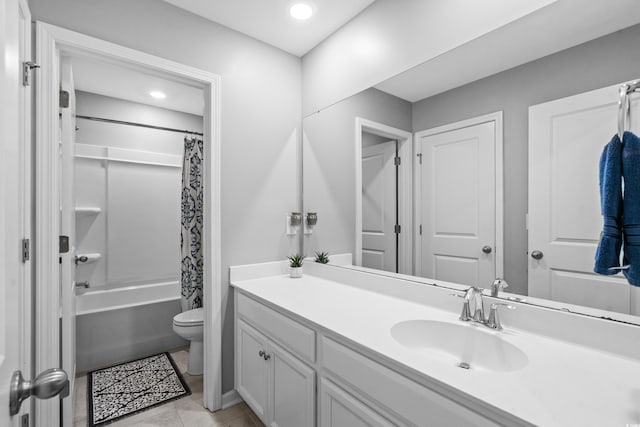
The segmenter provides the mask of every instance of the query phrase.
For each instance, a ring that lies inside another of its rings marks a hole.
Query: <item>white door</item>
[[[391,141],[362,148],[362,266],[388,271],[397,272],[397,236],[394,231],[397,219],[396,200],[396,167],[394,161],[397,149],[396,141]]]
[[[315,427],[315,372],[286,351],[270,341],[266,358],[270,362],[270,391],[269,396],[271,400],[270,406],[271,410],[270,421],[270,427]]]
[[[30,120],[30,86],[22,86],[22,63],[31,59],[30,37],[31,31],[31,18],[26,1],[10,0],[0,0],[0,92],[2,96],[0,107],[0,426],[22,426],[22,417],[29,413],[29,400],[23,403],[18,414],[11,417],[9,403],[9,385],[14,372],[21,371],[25,379],[32,378],[30,355],[31,329],[30,260],[23,260],[22,239],[30,237],[31,203],[30,184],[31,163],[30,154],[31,127]]]
[[[63,426],[72,427],[74,418],[73,405],[73,399],[75,372],[75,310],[75,271],[76,267],[75,216],[74,177],[74,156],[76,124],[75,117],[75,93],[71,59],[64,56],[61,60],[60,75],[62,93],[68,94],[68,102],[66,107],[60,106],[61,168],[60,233],[69,237],[69,251],[61,255],[60,273],[61,271],[61,330],[62,352],[62,369],[68,374],[70,382],[70,397],[62,401],[62,414]]]
[[[603,276],[593,273],[595,253],[602,228],[602,220],[600,209],[598,167],[602,150],[617,131],[617,106],[619,85],[609,87],[530,107],[529,112],[529,228],[528,232],[529,262],[528,274],[529,292],[531,296],[626,313],[640,314],[640,304],[632,302],[634,288],[628,285],[623,276]],[[632,125],[640,123],[640,98],[636,96],[631,105]],[[531,255],[542,256],[535,260]],[[632,129],[638,130],[637,124]]]
[[[487,287],[496,278],[496,254],[503,249],[496,244],[496,176],[502,173],[496,161],[496,121],[490,120],[476,125],[451,125],[441,132],[427,131],[417,133],[416,138],[422,161],[417,172],[419,189],[417,202],[422,233],[418,230],[417,243],[419,256],[416,274],[430,278],[473,286]]]

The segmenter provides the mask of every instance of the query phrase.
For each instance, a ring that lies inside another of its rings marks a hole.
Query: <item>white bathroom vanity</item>
[[[305,263],[305,276],[296,280],[287,276],[285,262],[231,267],[231,283],[235,290],[235,389],[266,425],[329,426],[459,426],[463,425],[552,426],[623,426],[640,422],[640,362],[637,351],[640,341],[640,327],[512,301],[515,310],[500,312],[504,330],[494,330],[475,322],[464,322],[459,319],[465,287],[445,282],[428,285],[401,276],[373,274],[362,269]],[[484,295],[485,313],[492,302],[506,302]]]

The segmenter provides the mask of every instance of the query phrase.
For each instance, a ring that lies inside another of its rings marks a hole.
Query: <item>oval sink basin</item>
[[[438,359],[452,365],[465,369],[495,372],[508,372],[521,369],[527,365],[528,361],[526,354],[517,347],[499,337],[499,332],[494,332],[480,325],[468,324],[458,324],[427,320],[411,320],[398,323],[391,328],[391,335],[401,345],[419,352],[426,356]]]

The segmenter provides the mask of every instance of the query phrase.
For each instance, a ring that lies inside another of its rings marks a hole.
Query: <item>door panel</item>
[[[256,414],[259,417],[263,420],[267,420],[267,372],[266,363],[262,356],[258,355],[262,351],[266,351],[266,337],[239,319],[237,323],[236,339],[237,353],[236,357],[237,371],[236,386],[242,397]]]
[[[396,237],[394,227],[396,223],[396,171],[394,161],[396,154],[396,140],[363,148],[362,153],[362,266],[396,272]]]
[[[535,250],[543,252],[540,261],[529,257],[529,295],[625,313],[640,314],[639,306],[631,304],[633,290],[622,276],[601,276],[593,273],[595,254],[602,226],[600,211],[598,165],[604,145],[610,141],[617,129],[618,85],[609,87],[529,107],[529,255]],[[632,130],[637,130],[640,98],[636,97],[632,102]]]
[[[5,0],[0,8],[0,92],[2,96],[0,107],[0,207],[0,304],[0,425],[9,427],[20,425],[20,416],[29,412],[29,400],[23,402],[20,414],[12,417],[9,413],[9,385],[13,372],[21,370],[26,379],[32,378],[30,355],[31,300],[30,295],[30,261],[23,262],[21,242],[24,237],[30,237],[31,204],[30,183],[31,166],[30,149],[30,88],[22,85],[22,70],[21,63],[31,59],[30,39],[31,29],[31,19],[26,1]]]
[[[423,160],[419,168],[419,203],[423,233],[417,238],[421,254],[418,272],[421,276],[476,286],[491,283],[496,274],[495,257],[496,249],[496,160],[496,126],[494,120],[480,124],[456,128],[439,133],[421,136],[418,132],[418,146]],[[489,253],[482,252],[485,246],[491,248]]]
[[[271,396],[273,400],[270,406],[273,412],[270,417],[272,427],[313,427],[315,423],[315,372],[303,363],[275,344],[270,341],[268,353],[272,362],[270,369],[272,369],[271,378]]]
[[[61,262],[60,266],[61,274],[61,326],[62,356],[62,369],[67,372],[70,383],[70,397],[63,400],[62,409],[63,426],[72,427],[74,418],[73,401],[76,366],[75,362],[76,348],[76,335],[75,278],[76,234],[74,182],[75,123],[75,90],[74,86],[71,59],[67,57],[62,57],[60,75],[61,83],[61,89],[69,94],[69,102],[68,107],[60,109],[61,160],[61,172],[60,233],[69,237],[69,252],[61,255]]]

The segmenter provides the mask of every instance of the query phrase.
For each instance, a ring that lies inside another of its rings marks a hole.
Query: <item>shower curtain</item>
[[[194,309],[202,306],[203,273],[202,240],[203,218],[203,140],[193,137],[184,137],[184,151],[182,175],[181,210],[181,303],[183,311]]]

